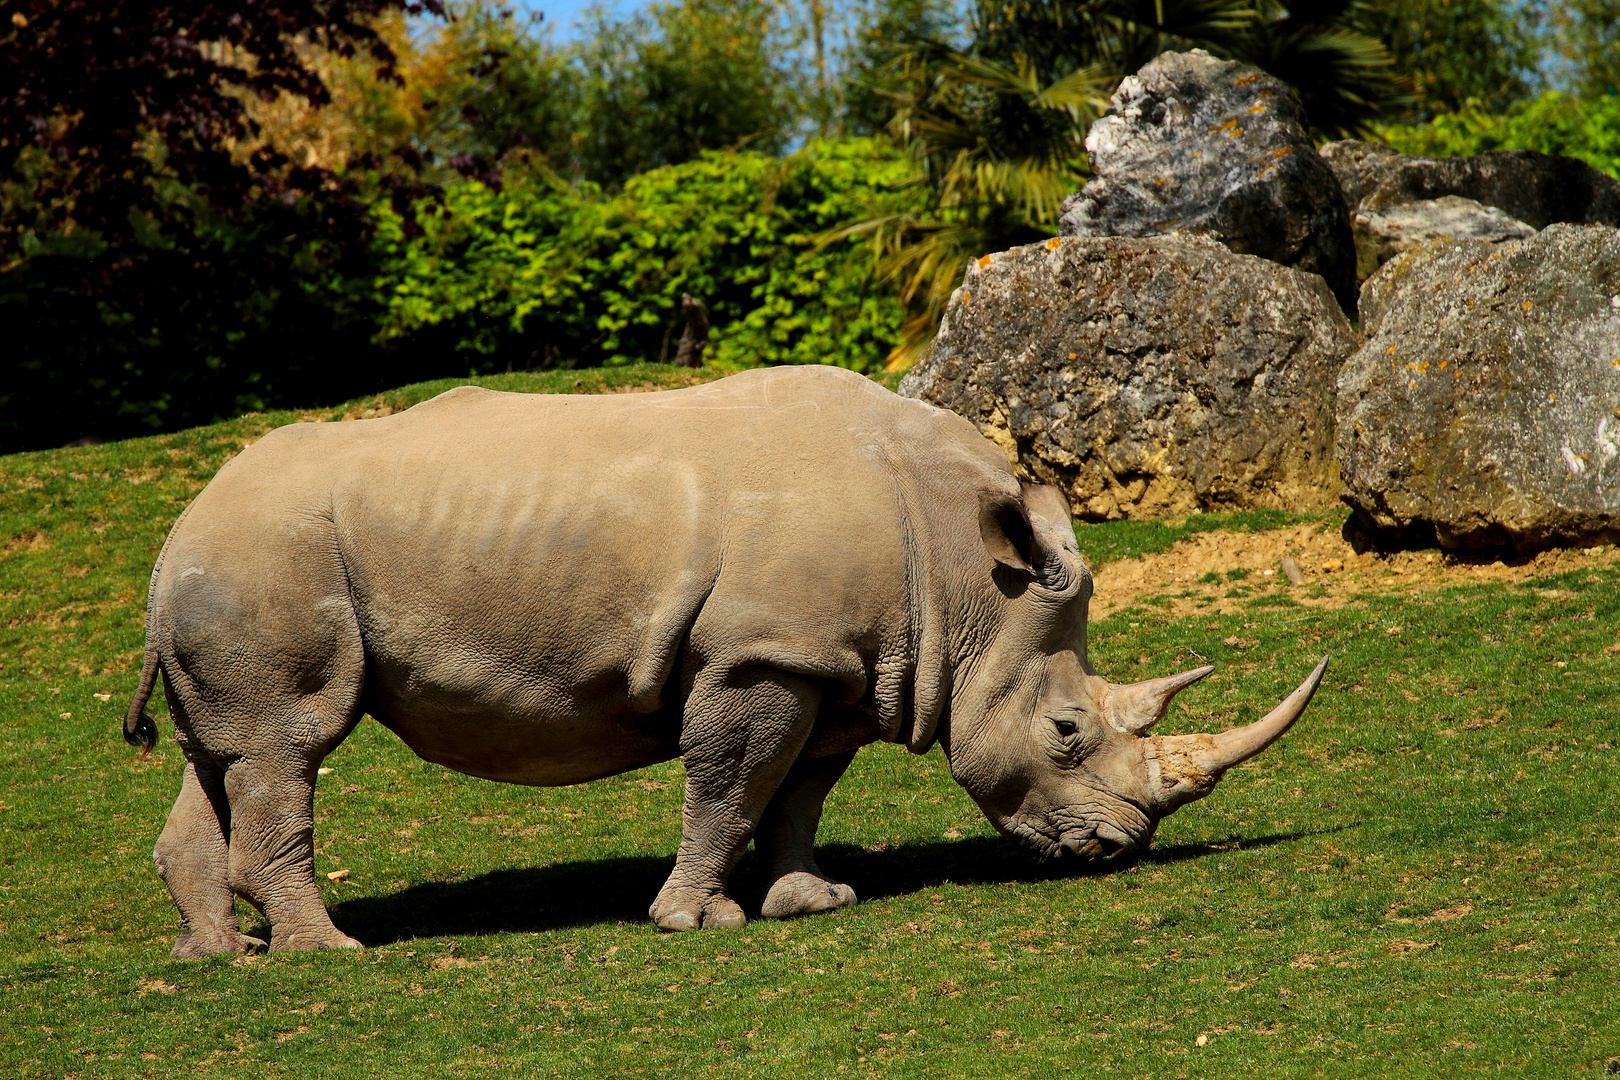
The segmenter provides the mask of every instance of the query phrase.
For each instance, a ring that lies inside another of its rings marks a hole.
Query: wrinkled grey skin
[[[141,710],[160,670],[188,767],[154,859],[183,916],[177,958],[262,947],[238,929],[233,893],[266,915],[276,950],[359,946],[331,923],[314,882],[312,800],[318,764],[368,712],[426,759],[479,777],[538,785],[571,785],[681,756],[688,775],[677,864],[649,912],[667,930],[743,924],[727,878],[752,838],[771,870],[762,913],[781,918],[853,904],[854,892],[820,871],[812,850],[823,799],[860,745],[890,739],[921,753],[939,741],[957,778],[998,827],[1044,853],[1122,859],[1146,847],[1159,817],[1208,792],[1224,769],[1274,740],[1300,712],[1321,671],[1266,721],[1217,736],[1142,737],[1176,689],[1207,672],[1119,688],[1094,675],[1084,652],[1089,580],[1062,501],[1050,488],[1020,488],[1002,454],[960,417],[895,396],[838,368],[751,371],[705,386],[656,394],[589,397],[533,396],[460,388],[390,419],[279,428],[227,465],[176,524],[152,577],[144,681],[124,727],[132,742],[150,744],[157,732]]]

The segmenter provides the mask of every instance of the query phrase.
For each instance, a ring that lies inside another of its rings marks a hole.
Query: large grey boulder
[[[1522,234],[1562,222],[1620,225],[1620,183],[1578,159],[1529,151],[1495,151],[1468,157],[1435,158],[1403,155],[1384,145],[1348,140],[1324,145],[1320,154],[1336,174],[1354,225],[1358,277],[1364,280],[1389,258],[1419,241],[1444,236],[1501,241],[1522,238]],[[1440,206],[1447,200],[1468,200],[1485,208],[1482,213],[1455,202]]]
[[[1359,210],[1377,210],[1455,194],[1501,210],[1539,230],[1557,222],[1620,225],[1620,182],[1578,159],[1529,151],[1496,151],[1468,157],[1434,158],[1407,157],[1399,161],[1361,201]]]
[[[1496,207],[1483,205],[1471,199],[1448,195],[1440,198],[1401,204],[1378,210],[1359,210],[1355,216],[1353,227],[1357,250],[1357,276],[1365,280],[1392,257],[1432,240],[1442,238],[1471,239],[1492,243],[1529,239],[1537,230]]]
[[[1346,311],[1353,311],[1356,296],[1354,244],[1337,179],[1313,147],[1297,97],[1284,83],[1254,68],[1195,51],[1161,54],[1120,84],[1105,115],[1093,125],[1085,142],[1093,178],[1062,205],[1059,233],[1067,237],[1150,236],[1178,232],[1207,234],[1234,250],[1321,275]]]
[[[1425,537],[1431,530],[1445,548],[1472,548],[1508,544],[1526,553],[1552,546],[1620,539],[1620,230],[1558,223],[1517,245],[1439,239],[1393,259],[1368,281],[1360,296],[1365,344],[1344,367],[1338,381],[1337,450],[1346,501],[1373,532],[1396,538]]]
[[[1371,143],[1358,140],[1343,140],[1322,145],[1318,154],[1329,166],[1338,180],[1348,214],[1353,218],[1363,199],[1372,193],[1388,174],[1407,157],[1385,144]]]
[[[1576,158],[1529,151],[1494,151],[1467,157],[1424,157],[1400,154],[1386,145],[1346,140],[1325,145],[1319,154],[1336,175],[1351,215],[1358,210],[1377,210],[1455,195],[1497,208],[1537,229],[1560,222],[1620,225],[1620,182]]]
[[[1334,379],[1356,344],[1347,320],[1320,277],[1232,251],[1205,236],[1056,239],[985,257],[970,268],[927,355],[903,380],[898,392],[963,414],[1003,448],[1023,476],[1062,487],[1075,514],[1087,520],[1162,516],[1209,509],[1291,508],[1332,503],[1337,486],[1331,458]]]

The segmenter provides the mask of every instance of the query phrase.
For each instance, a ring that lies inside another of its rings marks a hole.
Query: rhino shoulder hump
[[[474,401],[486,401],[510,395],[471,384],[451,388],[413,407],[419,410],[434,410],[445,406],[470,403]]]

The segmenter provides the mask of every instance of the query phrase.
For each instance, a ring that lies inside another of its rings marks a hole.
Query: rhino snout
[[[1066,831],[1060,838],[1059,846],[1067,855],[1083,859],[1109,861],[1131,856],[1145,847],[1145,839],[1139,840],[1121,829],[1105,821],[1091,823],[1084,829]]]
[[[1042,859],[1071,858],[1089,861],[1114,861],[1133,857],[1146,847],[1153,831],[1150,823],[1145,835],[1138,838],[1108,821],[1080,820],[1053,823],[1044,827],[1025,820],[1010,821],[1004,831],[1031,849]]]

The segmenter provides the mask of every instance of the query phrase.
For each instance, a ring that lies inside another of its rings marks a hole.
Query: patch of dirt
[[[29,528],[0,545],[0,558],[20,552],[36,552],[49,549],[52,545],[44,531],[37,528]]]
[[[1306,607],[1339,608],[1369,593],[1424,592],[1462,585],[1491,582],[1516,583],[1581,569],[1620,567],[1620,549],[1613,545],[1547,551],[1528,559],[1506,561],[1500,554],[1444,553],[1432,550],[1358,554],[1336,529],[1307,524],[1260,532],[1215,531],[1197,534],[1164,552],[1108,563],[1096,572],[1091,617],[1099,619],[1147,597],[1169,597],[1167,613],[1179,617],[1198,614],[1238,614],[1255,596],[1284,595]],[[1301,586],[1290,585],[1280,565],[1285,556],[1295,559],[1304,580]],[[1548,599],[1557,599],[1559,590],[1544,590]]]
[[[1418,941],[1410,939],[1398,939],[1388,943],[1385,947],[1385,951],[1396,958],[1404,958],[1414,953],[1436,947],[1439,943],[1432,941]]]

